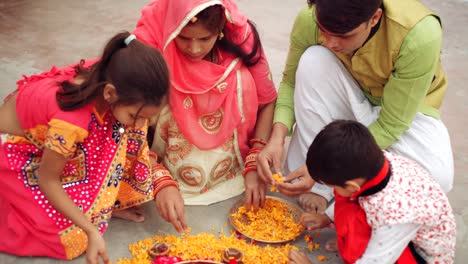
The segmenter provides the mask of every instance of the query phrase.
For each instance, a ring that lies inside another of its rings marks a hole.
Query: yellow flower
[[[277,191],[275,183],[278,182],[284,182],[284,181],[283,177],[278,174],[274,174],[272,175],[274,180],[274,181],[270,188],[270,191],[273,192],[277,192],[278,190]]]
[[[246,264],[269,264],[273,263],[284,264],[288,263],[288,255],[290,250],[294,250],[298,251],[298,247],[288,244],[281,246],[269,246],[261,247],[244,240],[238,239],[234,232],[230,236],[222,235],[216,236],[212,234],[204,233],[200,233],[196,235],[192,235],[186,233],[179,236],[172,235],[160,236],[156,236],[139,241],[130,245],[129,248],[132,254],[132,258],[123,258],[118,260],[116,264],[151,264],[151,259],[148,253],[148,249],[155,243],[160,242],[165,242],[172,245],[169,252],[169,256],[177,256],[184,260],[205,259],[210,259],[215,261],[222,262],[222,254],[226,248],[236,248],[244,253],[242,261]]]
[[[244,206],[239,207],[236,213],[232,214],[232,218],[234,219],[234,223],[240,232],[245,235],[254,239],[264,241],[285,241],[295,239],[303,230],[303,226],[297,223],[296,222],[290,210],[286,204],[274,199],[266,199],[264,207],[259,209],[256,213],[252,210],[248,212]]]

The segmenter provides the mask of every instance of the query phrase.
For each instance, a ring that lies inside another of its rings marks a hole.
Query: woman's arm
[[[249,171],[245,176],[245,204],[247,209],[250,210],[250,207],[253,206],[255,211],[260,207],[262,207],[265,201],[266,191],[266,186],[264,182],[258,177],[257,171]],[[273,101],[263,106],[259,106],[257,117],[257,120],[255,128],[254,139],[260,139],[266,141],[269,139],[272,126],[272,122],[275,102]],[[255,143],[251,145],[251,147],[260,148],[264,148],[263,144],[259,143]],[[258,164],[257,169],[258,171]]]
[[[89,221],[63,189],[60,177],[67,161],[65,157],[54,151],[47,148],[45,148],[40,167],[38,170],[38,184],[40,189],[53,207],[79,227],[88,235],[87,263],[98,263],[98,256],[100,255],[106,264],[109,260],[106,251],[105,242],[97,228]]]

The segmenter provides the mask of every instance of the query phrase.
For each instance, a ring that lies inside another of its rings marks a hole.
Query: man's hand
[[[282,174],[281,166],[281,162],[283,155],[284,149],[285,139],[288,134],[288,129],[285,124],[279,123],[275,123],[273,126],[270,137],[268,142],[261,152],[257,155],[257,172],[261,180],[268,184],[272,185],[274,180],[273,181],[272,172],[270,168],[273,167],[275,173]]]
[[[276,185],[278,190],[283,194],[287,196],[292,197],[299,195],[303,193],[309,192],[315,182],[311,177],[308,172],[306,165],[303,166],[296,170],[291,173],[284,178],[284,182],[277,182]]]
[[[166,221],[171,223],[175,227],[176,231],[180,233],[187,228],[184,216],[184,202],[181,196],[179,191],[176,187],[172,186],[168,186],[159,191],[159,192],[156,196],[156,206],[159,213],[162,218]]]
[[[279,144],[274,142],[275,141],[270,141],[257,156],[257,172],[260,179],[266,183],[273,184],[272,170],[269,168],[273,166],[275,172],[281,175],[281,161],[283,154],[284,148],[283,144]]]

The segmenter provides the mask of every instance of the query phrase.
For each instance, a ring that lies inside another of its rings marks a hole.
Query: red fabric
[[[84,231],[75,236],[76,226],[52,206],[40,189],[37,182],[37,169],[40,165],[46,142],[58,147],[52,150],[59,149],[73,139],[64,134],[49,135],[53,128],[51,122],[57,120],[70,130],[86,130],[89,136],[82,141],[70,144],[83,146],[66,164],[61,177],[64,191],[98,228],[103,233],[107,227],[107,221],[110,217],[118,191],[118,185],[114,185],[112,174],[116,169],[117,152],[122,158],[125,152],[116,151],[121,141],[115,137],[118,126],[114,130],[115,118],[108,113],[101,124],[93,120],[94,108],[92,104],[74,111],[62,111],[58,106],[54,94],[59,88],[58,82],[73,79],[76,71],[70,66],[60,69],[54,68],[50,71],[28,77],[18,82],[16,106],[18,116],[24,130],[29,133],[29,137],[10,136],[1,135],[0,144],[0,252],[23,256],[47,256],[60,259],[71,259],[84,252],[87,246]],[[79,241],[69,241],[73,239],[79,239]],[[125,145],[121,148],[125,151]]]
[[[345,263],[353,263],[360,258],[365,251],[371,235],[371,227],[367,224],[365,212],[356,201],[350,201],[348,197],[343,197],[335,192],[335,225],[337,236],[337,240],[339,252],[342,258]]]
[[[334,214],[336,231],[337,235],[337,240],[339,252],[342,258],[345,263],[355,263],[364,254],[371,236],[372,231],[370,226],[367,222],[365,211],[360,206],[357,201],[357,197],[365,191],[377,185],[382,182],[388,174],[389,168],[388,160],[385,159],[384,165],[376,177],[364,184],[359,191],[352,195],[352,197],[344,197],[335,192],[335,210]],[[417,263],[408,246],[406,248],[397,262],[399,264],[410,264]]]
[[[399,259],[397,260],[396,264],[416,264],[418,263],[414,257],[409,247],[410,246],[406,247]]]

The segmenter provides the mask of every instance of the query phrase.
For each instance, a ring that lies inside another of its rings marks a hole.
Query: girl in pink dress
[[[140,39],[161,51],[168,65],[171,77],[169,105],[163,109],[155,125],[156,131],[152,147],[163,159],[163,163],[180,185],[180,189],[186,205],[206,205],[222,201],[245,192],[246,206],[257,208],[263,204],[267,187],[257,178],[256,163],[256,156],[270,136],[274,105],[277,94],[258,34],[252,23],[241,13],[233,0],[156,0],[144,8],[134,34]],[[175,204],[170,198],[169,189],[158,195],[157,202],[161,211],[169,212],[165,208],[183,208],[184,204]],[[179,216],[161,213],[174,223],[183,218]]]
[[[50,71],[19,80],[17,90],[8,97],[0,108],[0,212],[0,252],[23,256],[47,256],[60,259],[72,259],[87,251],[87,263],[97,263],[99,256],[108,263],[105,242],[101,234],[106,230],[108,220],[115,209],[123,209],[153,199],[156,191],[164,187],[177,188],[177,184],[158,166],[150,165],[150,156],[146,139],[147,119],[158,114],[165,103],[169,85],[168,70],[160,53],[136,39],[127,32],[116,34],[108,43],[100,60],[88,61],[59,69],[54,66]]]

